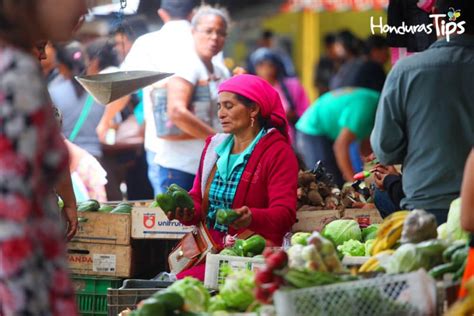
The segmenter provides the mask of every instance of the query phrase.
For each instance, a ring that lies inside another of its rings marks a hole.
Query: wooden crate
[[[167,245],[168,241],[156,240],[132,240],[131,244],[127,246],[121,245],[85,243],[83,242],[69,242],[67,246],[67,254],[69,267],[72,273],[76,274],[114,277],[125,278],[139,278],[148,279],[154,277],[159,273],[167,270],[167,255],[163,255],[171,250],[172,245]]]
[[[194,227],[186,226],[175,220],[170,222],[162,210],[158,207],[152,208],[144,206],[135,206],[132,211],[132,238],[137,239],[161,239],[178,240],[182,238],[186,233],[191,231]]]
[[[340,210],[319,210],[317,211],[297,211],[297,223],[294,224],[292,228],[292,232],[312,232],[316,230],[320,232],[328,220],[340,218]]]
[[[116,214],[97,212],[78,212],[78,217],[83,219],[79,223],[77,232],[73,239],[74,242],[96,243],[103,244],[126,245],[130,245],[131,231],[131,216],[128,214]]]
[[[72,273],[86,275],[99,275],[119,277],[128,277],[132,276],[132,247],[130,246],[103,244],[99,244],[79,242],[70,242],[68,245],[68,259],[69,267]]]

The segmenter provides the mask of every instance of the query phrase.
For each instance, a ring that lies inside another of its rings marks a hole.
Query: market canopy
[[[364,11],[376,9],[384,9],[388,7],[389,0],[288,0],[286,5],[286,9],[290,11],[306,10],[310,10],[319,12],[326,11]]]

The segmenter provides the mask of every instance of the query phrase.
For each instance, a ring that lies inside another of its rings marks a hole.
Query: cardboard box
[[[98,244],[78,242],[70,242],[68,245],[68,255],[67,253],[69,267],[72,273],[87,275],[98,275],[120,277],[128,277],[132,276],[132,247],[120,245]]]
[[[78,217],[81,219],[78,225],[77,232],[72,241],[78,242],[95,243],[107,244],[126,245],[130,245],[131,231],[131,216],[128,214],[116,214],[97,212],[78,212]]]
[[[252,271],[263,268],[265,264],[264,258],[255,258],[232,256],[225,256],[217,254],[207,254],[206,258],[205,277],[204,283],[205,287],[213,289],[218,289],[220,285],[224,284],[225,278],[222,274],[221,267],[225,264],[229,265],[233,270],[240,270],[247,269]]]
[[[169,250],[166,245],[167,241],[157,240],[132,240],[129,246],[106,244],[99,244],[80,242],[69,242],[67,245],[67,255],[69,267],[72,273],[86,275],[105,276],[123,278],[137,278],[148,279],[167,269],[166,262],[168,257],[164,254]]]
[[[372,224],[378,224],[383,222],[383,220],[378,210],[376,209],[366,208],[368,209],[347,209],[343,211],[342,217],[347,217],[354,218],[357,222],[358,220],[360,227],[368,226]]]
[[[133,208],[132,213],[132,238],[137,239],[169,239],[173,240],[180,239],[188,232],[192,231],[193,227],[191,226],[185,226],[176,220],[172,221],[169,221],[165,214],[159,207],[151,208],[144,206],[138,206]]]
[[[292,232],[312,232],[316,230],[318,231],[322,230],[322,229],[329,220],[336,219],[340,218],[340,210],[320,210],[316,211],[297,211],[297,221],[292,228]]]

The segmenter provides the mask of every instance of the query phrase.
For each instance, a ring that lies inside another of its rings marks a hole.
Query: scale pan
[[[120,72],[83,76],[76,76],[75,79],[101,104],[105,105],[122,97],[130,94],[141,88],[145,87],[156,82],[173,75],[172,73],[167,73],[151,71],[120,71]]]

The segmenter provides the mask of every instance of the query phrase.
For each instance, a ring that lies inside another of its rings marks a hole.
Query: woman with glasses
[[[222,10],[207,6],[202,6],[196,12],[191,22],[192,28],[192,34],[195,44],[195,53],[191,53],[182,63],[182,67],[176,71],[176,75],[169,80],[166,87],[166,103],[159,96],[160,88],[151,93],[154,104],[154,115],[158,137],[162,140],[155,161],[160,166],[159,181],[162,190],[166,191],[166,187],[173,183],[175,183],[188,190],[192,187],[193,181],[199,165],[200,155],[204,147],[204,142],[207,137],[215,134],[220,125],[217,118],[217,85],[230,76],[227,69],[213,59],[224,47],[229,21],[227,14]]]

